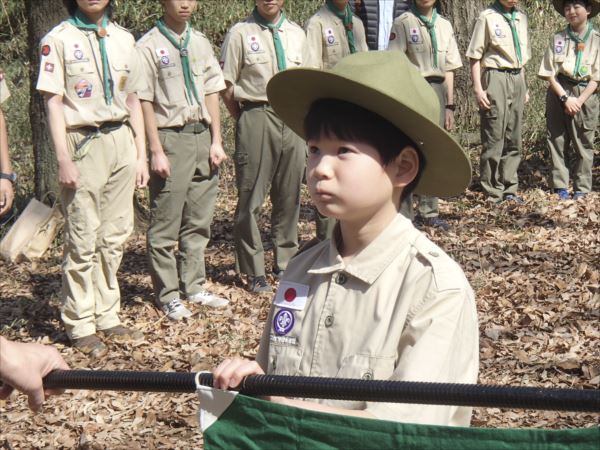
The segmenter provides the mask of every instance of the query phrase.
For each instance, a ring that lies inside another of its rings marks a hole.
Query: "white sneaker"
[[[162,309],[169,319],[177,321],[183,318],[187,318],[192,316],[192,312],[184,306],[179,298],[177,298],[170,301],[167,305],[163,305]]]
[[[219,297],[204,289],[195,294],[189,296],[188,299],[189,302],[199,304],[210,307],[216,308],[223,307],[229,304],[229,302],[227,299]]]

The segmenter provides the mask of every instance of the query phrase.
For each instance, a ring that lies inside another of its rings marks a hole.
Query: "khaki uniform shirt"
[[[188,56],[195,85],[201,104],[197,104],[195,98],[188,99],[180,53],[161,32],[158,28],[154,27],[138,41],[137,46],[140,56],[145,89],[139,92],[140,100],[152,101],[158,128],[181,126],[190,123],[204,121],[210,125],[211,119],[205,104],[205,96],[225,90],[225,84],[220,66],[214,54],[210,43],[204,35],[196,30],[192,30],[188,47]],[[182,43],[186,32],[181,36],[169,30],[177,41]]]
[[[571,79],[581,81],[600,81],[600,34],[594,29],[585,45],[580,72],[584,72],[582,76],[574,74],[576,59],[576,42],[569,38],[566,29],[555,34],[551,39],[545,53],[539,69],[538,76],[545,79],[561,74]]]
[[[438,53],[437,57],[438,67],[433,67],[433,48],[430,35],[426,25],[411,12],[408,11],[395,19],[392,29],[388,50],[398,50],[406,54],[409,59],[418,69],[421,74],[425,77],[435,76],[444,77],[446,72],[455,70],[463,65],[460,56],[451,23],[444,18],[438,15],[435,24],[435,29],[438,47]]]
[[[244,101],[267,102],[266,86],[268,82],[278,71],[277,60],[271,30],[257,23],[251,14],[244,22],[238,23],[231,28],[224,40],[220,61],[225,80],[234,85],[234,98],[240,102]],[[296,24],[286,19],[280,28],[279,33],[285,53],[287,68],[305,66],[308,60],[308,48],[306,44],[306,37],[303,29]]]
[[[476,383],[478,371],[478,324],[473,292],[460,267],[439,248],[413,227],[410,221],[399,214],[389,226],[366,248],[348,263],[343,261],[332,241],[328,240],[292,258],[277,291],[260,344],[257,361],[269,374],[364,379],[465,383]],[[470,422],[471,408],[449,406],[432,406],[386,403],[318,400],[324,404],[351,409],[364,409],[380,419],[405,422],[468,426]],[[334,236],[340,234],[337,226]]]
[[[488,8],[481,12],[475,24],[474,30],[466,56],[472,59],[481,60],[481,68],[522,68],[531,57],[530,44],[528,36],[528,25],[527,16],[519,10],[516,17],[517,31],[520,41],[522,57],[522,63],[519,63],[517,56],[510,26],[504,17],[492,8]]]
[[[6,78],[6,77],[4,73],[0,71],[0,104],[3,104],[10,96],[10,92],[7,85]]]
[[[127,94],[139,92],[143,87],[137,54],[135,50],[133,36],[125,29],[111,22],[107,26],[106,46],[113,85],[113,97],[111,106],[105,102],[102,78],[102,60],[96,33],[90,30],[81,30],[65,21],[58,25],[43,38],[41,44],[41,62],[37,90],[63,96],[64,112],[67,128],[77,128],[83,126],[98,126],[105,122],[126,120],[130,114],[126,104]]]
[[[306,25],[306,31],[309,49],[310,58],[308,64],[311,67],[322,69],[330,69],[342,58],[350,54],[350,50],[346,30],[341,19],[339,19],[325,4],[309,19]],[[364,26],[361,20],[357,16],[353,15],[352,23],[356,52],[368,51]]]

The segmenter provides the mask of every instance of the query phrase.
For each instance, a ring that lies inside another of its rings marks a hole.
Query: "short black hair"
[[[340,99],[318,99],[310,106],[309,111],[304,120],[304,132],[307,140],[316,139],[324,136],[337,138],[343,140],[365,143],[372,146],[379,152],[384,166],[392,162],[408,145],[416,150],[419,160],[419,169],[414,180],[403,189],[401,201],[410,195],[418,183],[426,164],[426,159],[417,145],[401,130],[380,115],[355,104]]]
[[[563,8],[568,4],[579,4],[587,8],[591,6],[591,2],[588,0],[564,0],[563,3]]]
[[[75,0],[63,0],[63,4],[67,9],[69,15],[72,16],[75,14],[78,8],[77,1]],[[112,0],[110,0],[106,10],[107,14],[109,18],[112,18]]]

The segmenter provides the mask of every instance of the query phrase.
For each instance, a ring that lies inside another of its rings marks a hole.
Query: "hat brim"
[[[587,17],[590,19],[594,17],[600,13],[600,2],[597,2],[591,1],[589,7],[590,5],[591,10],[590,15]],[[564,6],[565,0],[553,0],[553,5],[555,9],[560,15],[564,17]]]
[[[418,184],[415,188],[414,193],[439,197],[447,197],[461,194],[468,185],[471,178],[471,165],[460,145],[436,123],[414,111],[394,98],[378,90],[335,73],[313,69],[298,68],[286,70],[275,75],[267,85],[267,95],[270,103],[277,114],[292,130],[305,139],[304,121],[313,102],[320,99],[337,99],[358,105],[383,117],[412,139],[425,156],[426,164]]]

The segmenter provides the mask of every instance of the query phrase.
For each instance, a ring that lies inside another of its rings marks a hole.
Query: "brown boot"
[[[81,338],[72,339],[72,346],[78,350],[91,358],[97,359],[102,357],[106,355],[107,351],[107,347],[99,338],[96,334],[92,334]]]
[[[100,331],[104,336],[107,339],[117,343],[136,342],[140,341],[144,339],[143,333],[137,330],[130,328],[128,328],[122,325],[119,325]]]

